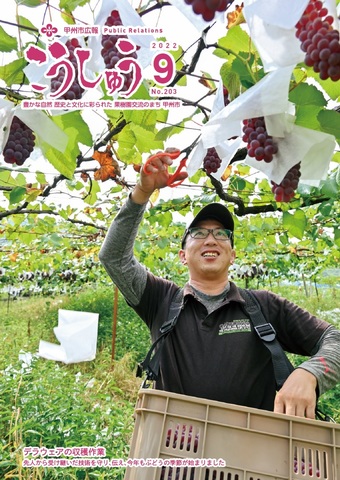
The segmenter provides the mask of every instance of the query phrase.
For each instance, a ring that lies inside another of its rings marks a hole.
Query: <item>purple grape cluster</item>
[[[66,47],[70,53],[69,58],[70,61],[74,67],[76,72],[76,76],[68,91],[63,94],[60,98],[67,100],[73,100],[80,99],[85,90],[79,85],[78,79],[78,67],[77,60],[74,54],[75,49],[81,47],[77,39],[73,38],[66,42]],[[61,68],[58,73],[57,77],[51,80],[51,93],[58,91],[63,83],[65,78],[65,69]]]
[[[226,11],[229,6],[233,3],[233,0],[184,0],[186,4],[191,5],[194,13],[198,15],[202,15],[203,19],[208,22],[213,20],[216,12],[221,12]]]
[[[101,46],[102,44],[101,55],[104,61],[105,67],[108,69],[114,69],[118,61],[123,58],[129,57],[137,59],[137,54],[134,52],[128,55],[124,55],[118,50],[116,46],[117,40],[123,38],[128,38],[124,35],[102,35]],[[118,10],[113,10],[110,14],[105,23],[105,25],[110,26],[116,26],[118,27],[123,25]],[[133,77],[133,72],[121,74],[125,77],[124,84],[120,91],[127,91],[132,83]]]
[[[300,169],[301,163],[298,163],[289,170],[280,184],[276,184],[275,182],[271,181],[272,187],[272,191],[275,196],[275,200],[279,202],[289,202],[293,198],[298,185],[301,174]]]
[[[299,473],[303,474],[301,475],[305,475],[307,474],[311,477],[312,477],[316,476],[317,478],[321,478],[321,473],[319,468],[313,468],[313,464],[309,462],[307,466],[305,462],[306,461],[302,460],[301,459],[300,466],[297,458],[294,458],[294,473],[298,474]]]
[[[7,163],[12,164],[16,164],[21,166],[30,155],[34,148],[35,142],[35,136],[33,132],[25,123],[21,121],[18,117],[14,116],[11,124],[8,139],[5,146],[3,150],[4,160]]]
[[[181,435],[179,436],[180,425],[177,425],[172,440],[172,444],[170,445],[172,431],[171,427],[167,432],[166,447],[179,448],[180,450],[184,450],[188,451],[192,450],[196,453],[198,451],[199,437],[198,433],[195,434],[193,445],[191,445],[193,434],[193,428],[190,424],[188,431],[187,438],[185,438],[186,431],[187,429],[186,425],[182,425]]]
[[[304,61],[307,66],[312,67],[316,73],[319,73],[320,80],[326,80],[329,78],[333,81],[340,81],[340,51],[339,32],[332,27],[334,20],[333,16],[328,14],[328,10],[323,5],[322,0],[310,0],[304,12],[296,26],[296,36],[301,42],[301,49],[306,53]]]
[[[212,148],[208,148],[206,155],[203,160],[203,167],[205,171],[207,174],[216,173],[218,170],[221,164],[221,159],[218,154],[215,148],[211,147]]]
[[[277,154],[278,148],[272,137],[267,132],[264,117],[259,117],[257,118],[247,119],[243,121],[243,141],[247,143],[248,155],[254,158],[258,161],[264,160],[266,163],[270,163],[273,159],[273,155]]]

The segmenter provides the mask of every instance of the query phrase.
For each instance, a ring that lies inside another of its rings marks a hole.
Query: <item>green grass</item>
[[[123,480],[124,470],[117,468],[113,470],[94,468],[22,468],[22,454],[24,446],[64,447],[99,446],[106,448],[106,458],[128,458],[130,438],[134,427],[133,409],[141,381],[135,377],[136,360],[143,357],[149,346],[149,336],[146,328],[120,297],[118,302],[117,331],[114,362],[111,353],[114,294],[113,289],[86,290],[75,295],[48,299],[40,297],[0,302],[0,336],[2,348],[0,354],[0,478],[21,480],[88,479],[109,479]],[[57,323],[59,308],[98,312],[100,320],[97,355],[94,361],[67,365],[35,357],[29,366],[18,359],[20,352],[37,353],[40,339],[57,343],[53,330]],[[320,289],[317,294],[311,289],[307,297],[304,287],[272,287],[272,289],[315,314],[339,326],[339,290],[335,288]],[[336,388],[324,395],[322,401],[323,408],[340,422],[340,389]]]
[[[0,336],[3,346],[0,357],[0,478],[35,479],[81,479],[108,478],[123,479],[123,469],[115,469],[114,478],[108,469],[64,469],[22,468],[22,447],[27,446],[61,447],[100,446],[106,448],[106,458],[128,458],[130,438],[133,430],[133,410],[141,380],[135,377],[136,353],[130,350],[135,338],[129,339],[124,321],[124,303],[117,309],[121,314],[117,331],[116,359],[112,361],[110,336],[107,330],[112,328],[112,292],[94,291],[79,294],[76,299],[63,297],[53,299],[35,298],[0,303],[0,316],[3,320],[0,329]],[[96,360],[68,365],[34,357],[29,367],[18,360],[20,352],[37,353],[40,339],[57,343],[52,328],[57,325],[58,308],[89,311],[99,311],[101,322]],[[138,337],[141,344],[140,349],[143,354],[149,344],[147,331],[140,327],[144,334]],[[131,312],[125,322],[131,321]]]

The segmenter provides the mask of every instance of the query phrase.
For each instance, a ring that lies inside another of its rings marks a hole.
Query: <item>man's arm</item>
[[[340,382],[340,331],[333,326],[330,326],[324,333],[317,344],[312,357],[302,363],[299,367],[313,374],[317,378],[318,384],[318,392],[320,396]]]
[[[330,326],[323,334],[316,347],[314,355],[294,370],[276,396],[274,408],[275,413],[283,413],[310,418],[315,418],[316,396],[316,390],[318,389],[320,395],[333,387],[340,382],[340,332],[334,327]]]
[[[146,285],[147,275],[147,271],[137,260],[133,254],[133,248],[139,225],[142,220],[146,205],[150,197],[155,190],[165,187],[169,178],[168,167],[172,164],[172,160],[166,155],[157,158],[148,165],[148,174],[141,170],[139,181],[125,204],[115,218],[107,234],[99,254],[99,258],[111,278],[122,293],[127,301],[133,306],[138,305],[140,301]],[[188,173],[184,172],[180,174],[179,180],[186,177]]]
[[[129,198],[116,217],[109,229],[99,253],[99,258],[113,282],[119,289],[127,301],[133,306],[138,305],[143,294],[146,283],[147,273],[145,268],[138,262],[133,253],[134,242],[136,237],[139,225],[143,217],[146,205],[135,203]]]

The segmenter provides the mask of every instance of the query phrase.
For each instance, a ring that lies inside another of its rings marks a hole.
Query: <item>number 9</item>
[[[175,62],[173,58],[169,53],[165,52],[161,52],[156,54],[152,61],[152,66],[156,73],[154,75],[154,79],[156,83],[166,86],[173,80],[175,73],[176,68],[175,67]]]

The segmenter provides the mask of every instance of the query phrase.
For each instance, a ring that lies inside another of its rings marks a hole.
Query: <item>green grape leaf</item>
[[[250,56],[242,51],[237,58],[232,61],[231,71],[239,78],[241,84],[247,89],[251,87],[256,83],[255,78],[252,72],[251,72],[247,57]],[[257,74],[257,79],[260,80],[261,76],[259,71]]]
[[[40,140],[39,146],[41,149],[46,159],[63,175],[67,178],[72,178],[76,165],[76,160],[80,152],[78,145],[78,140],[85,144],[84,140],[81,136],[77,125],[71,126],[69,123],[69,118],[66,117],[72,114],[67,114],[63,116],[52,117],[53,119],[58,126],[62,127],[69,140],[65,152],[62,153],[54,148],[50,145]],[[73,114],[80,112],[72,112]]]
[[[41,5],[41,0],[16,0],[14,1],[18,4],[17,5],[29,7],[36,7],[40,5]]]
[[[175,134],[178,134],[182,132],[184,127],[184,123],[183,121],[179,123],[178,124],[166,127],[163,128],[158,131],[155,137],[155,140],[164,141],[165,141],[170,137]]]
[[[195,113],[194,111],[194,114],[190,116],[185,118],[177,124],[168,126],[161,129],[157,132],[155,136],[155,140],[160,141],[165,141],[170,137],[175,134],[178,134],[182,132],[186,122],[190,121]]]
[[[241,84],[240,79],[236,72],[232,71],[232,64],[229,62],[225,62],[220,69],[220,73],[223,83],[226,87],[228,91],[228,96],[231,101],[235,99],[240,94]]]
[[[305,230],[307,225],[307,221],[306,216],[303,210],[298,209],[292,214],[287,211],[283,212],[283,225],[288,231],[291,235],[299,239],[302,239]]]
[[[297,105],[306,105],[325,106],[327,105],[327,101],[324,96],[322,92],[316,86],[305,83],[301,83],[291,91],[289,95],[289,100]]]
[[[61,11],[61,16],[64,22],[69,25],[74,25],[75,23],[75,22],[73,15],[71,10],[66,9]]]
[[[224,49],[229,51],[227,52],[222,52],[220,51],[218,56],[220,56],[227,59],[229,54],[237,54],[240,52],[247,52],[248,55],[250,51],[255,51],[249,36],[240,26],[236,26],[228,30],[227,34],[223,37],[218,40],[218,45]],[[216,54],[216,49],[214,53]]]
[[[137,125],[142,125],[145,130],[154,131],[158,117],[158,113],[157,110],[140,110],[136,109],[134,110],[124,110],[124,117],[126,121]]]
[[[337,182],[336,176],[334,175],[321,182],[321,192],[325,195],[331,198],[337,198],[339,195],[339,186]]]
[[[168,54],[172,55],[175,61],[176,70],[177,72],[181,71],[184,66],[185,68],[185,64],[182,59],[184,54],[183,49],[180,45],[177,50],[170,50]],[[176,85],[181,86],[186,86],[187,84],[187,79],[186,75],[183,75],[176,84]]]
[[[315,105],[296,105],[296,112],[295,110],[296,118],[295,123],[303,127],[311,129],[320,131],[321,129],[320,124],[318,120],[318,115],[322,109],[322,107]]]
[[[17,42],[16,38],[7,34],[4,29],[0,26],[0,51],[5,52],[10,52],[14,50],[17,50]]]
[[[317,117],[323,131],[330,134],[335,136],[338,142],[340,142],[340,113],[334,110],[323,110],[319,112],[318,117]]]
[[[25,27],[29,27],[24,29],[27,33],[31,33],[33,35],[34,33],[38,33],[38,29],[31,23],[31,21],[26,18],[22,16],[19,16],[18,19],[20,26]]]
[[[136,138],[134,133],[131,129],[129,124],[120,132],[119,136],[117,153],[119,158],[122,158],[126,164],[134,163],[139,164],[142,160],[142,156],[140,152],[136,148]]]
[[[90,2],[87,0],[60,0],[60,4],[59,5],[60,9],[65,9],[70,12],[71,12],[78,7],[86,5],[86,4]]]
[[[157,149],[163,149],[163,142],[155,139],[154,132],[147,130],[140,125],[134,124],[130,124],[131,131],[135,134],[135,144],[138,150],[142,153],[153,150]]]
[[[84,199],[84,202],[90,205],[94,205],[97,202],[98,198],[98,192],[99,194],[101,190],[99,184],[96,180],[92,180],[92,184],[88,186],[87,191],[87,193]]]
[[[330,79],[324,80],[325,81],[320,80],[319,75],[318,73],[314,72],[313,68],[307,68],[306,72],[308,76],[313,78],[320,84],[322,88],[329,96],[332,100],[336,100],[339,98],[340,94],[340,83],[339,81],[335,82]]]
[[[91,132],[88,125],[84,120],[81,115],[80,111],[72,111],[68,113],[63,115],[56,115],[50,118],[66,133],[69,128],[76,129],[75,141],[91,147],[93,144],[93,140]]]
[[[12,87],[14,84],[18,85],[23,84],[27,84],[28,80],[24,74],[23,69],[27,66],[27,62],[24,58],[20,58],[10,63],[0,67],[0,79],[4,80],[4,81],[8,87]]]
[[[9,196],[10,204],[14,204],[18,203],[24,199],[26,194],[26,188],[20,186],[16,186],[16,187],[12,189]]]

